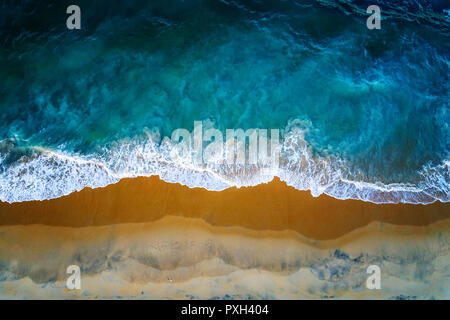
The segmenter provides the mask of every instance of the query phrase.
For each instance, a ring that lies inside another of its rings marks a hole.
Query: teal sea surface
[[[66,25],[68,1],[5,1],[0,6],[0,201],[12,202],[56,198],[87,187],[102,187],[128,177],[159,175],[163,180],[213,190],[254,185],[270,181],[276,176],[297,189],[311,191],[315,197],[323,193],[341,199],[353,198],[378,203],[427,203],[450,200],[450,22],[448,1],[376,1],[238,0],[78,1],[81,11],[81,30],[68,30]],[[190,159],[174,159],[170,156],[175,144],[170,138],[176,128],[194,129],[194,121],[203,121],[203,126],[220,129],[280,129],[280,167],[268,169],[256,166],[194,165]],[[372,4],[381,6],[381,30],[368,30],[366,8]]]

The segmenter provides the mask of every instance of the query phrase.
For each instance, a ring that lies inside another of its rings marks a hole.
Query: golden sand
[[[450,253],[450,220],[440,221],[428,226],[414,226],[380,225],[375,221],[336,240],[311,241],[292,231],[251,230],[239,227],[219,227],[210,225],[199,219],[168,216],[153,222],[75,228],[37,225],[17,226],[0,226],[0,264],[15,276],[10,279],[0,283],[0,298],[63,298],[85,299],[122,297],[183,299],[191,295],[197,298],[209,299],[215,296],[234,295],[238,298],[246,297],[259,298],[319,298],[326,294],[343,298],[387,298],[401,294],[447,297],[445,280]],[[379,292],[368,290],[364,287],[367,266],[374,263],[383,265],[383,290]],[[82,288],[90,293],[84,296],[84,291],[70,291],[64,286],[67,278],[66,267],[73,264],[79,265],[82,270]],[[337,278],[329,279],[328,271],[336,266],[346,271]],[[335,252],[337,247],[350,258],[336,258]],[[322,277],[316,268],[323,269],[325,273]],[[321,291],[324,286],[330,287],[325,294]],[[425,272],[426,282],[419,276]],[[385,261],[379,257],[388,257]]]
[[[288,299],[333,297],[340,298],[390,298],[404,295],[421,297],[447,298],[449,284],[446,280],[450,255],[450,221],[449,204],[437,202],[429,205],[375,204],[354,200],[338,200],[325,195],[315,198],[308,192],[296,190],[277,179],[267,184],[238,189],[232,188],[218,192],[197,188],[193,189],[177,184],[167,183],[156,177],[127,179],[104,188],[86,189],[57,199],[9,204],[0,202],[0,265],[4,280],[0,282],[0,298],[69,298],[73,299],[126,298],[171,299],[229,297],[238,298],[284,298]],[[383,272],[383,291],[365,289],[366,267],[373,263],[381,265]],[[82,290],[68,290],[65,285],[67,265],[77,264],[82,270]]]
[[[57,199],[41,201],[34,201],[10,204],[0,202],[0,225],[19,225],[40,224],[52,226],[83,227],[128,223],[151,222],[166,216],[176,216],[201,219],[214,226],[233,226],[256,230],[291,230],[311,239],[320,240],[335,239],[364,226],[376,221],[383,223],[408,226],[424,226],[450,218],[450,204],[438,202],[427,205],[395,204],[376,204],[353,200],[339,200],[325,195],[315,198],[308,192],[297,190],[276,179],[269,183],[253,187],[231,188],[219,192],[196,188],[192,189],[179,184],[167,183],[156,177],[144,178],[124,179],[116,184],[96,189],[86,189]]]

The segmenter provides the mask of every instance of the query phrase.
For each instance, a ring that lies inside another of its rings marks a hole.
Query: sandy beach
[[[104,188],[83,190],[58,199],[7,204],[0,203],[0,263],[3,280],[0,284],[0,298],[54,298],[93,299],[99,298],[192,299],[228,298],[243,299],[266,299],[275,298],[296,299],[349,298],[356,299],[403,298],[405,291],[419,298],[448,297],[448,282],[445,278],[450,257],[450,224],[448,204],[439,202],[429,205],[378,205],[355,200],[339,200],[323,195],[315,199],[307,192],[299,191],[277,180],[259,186],[216,192],[190,188],[177,184],[167,183],[156,177],[127,179]],[[383,292],[365,289],[366,269],[369,264],[380,265],[384,273]],[[80,266],[83,276],[83,291],[72,291],[65,289],[66,267],[73,264]]]
[[[165,182],[156,177],[125,179],[116,184],[96,189],[86,189],[57,199],[42,201],[34,201],[10,204],[0,202],[0,225],[20,225],[39,224],[53,226],[82,227],[128,223],[151,222],[166,216],[176,216],[201,219],[214,226],[237,226],[255,230],[291,230],[311,239],[320,240],[335,239],[375,221],[397,225],[416,226],[423,226],[450,218],[450,204],[437,202],[429,205],[387,204],[375,204],[354,200],[339,200],[325,195],[315,198],[308,192],[296,190],[277,179],[267,184],[238,189],[232,188],[218,192],[197,188],[191,189],[185,186]]]

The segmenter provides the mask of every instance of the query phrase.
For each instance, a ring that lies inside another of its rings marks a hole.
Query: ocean
[[[0,202],[16,202],[57,198],[87,187],[103,187],[127,177],[159,175],[165,181],[214,190],[255,185],[268,182],[275,177],[300,190],[310,190],[314,197],[324,193],[339,199],[357,199],[378,203],[425,203],[450,201],[450,18],[448,1],[425,0],[411,1],[289,0],[230,0],[76,1],[81,10],[81,30],[68,30],[66,25],[68,1],[4,1],[0,4]],[[279,167],[271,168],[256,165],[198,164],[190,158],[172,157],[177,143],[171,139],[174,130],[181,128],[193,132],[195,121],[201,121],[204,128],[215,128],[225,133],[227,129],[276,129],[280,130]],[[381,7],[381,29],[369,30],[366,25],[368,5]]]

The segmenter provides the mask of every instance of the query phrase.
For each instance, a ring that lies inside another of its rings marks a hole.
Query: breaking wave
[[[81,30],[68,31],[64,23],[66,8],[64,2],[51,0],[44,2],[7,0],[0,13],[0,79],[0,201],[13,202],[56,198],[87,187],[96,188],[106,186],[128,177],[159,175],[164,181],[213,190],[258,185],[277,177],[299,190],[308,190],[315,196],[326,194],[341,199],[357,199],[379,203],[428,203],[449,200],[450,101],[449,16],[448,1],[424,0],[389,1],[383,0],[247,0],[186,0],[148,1],[134,0],[110,2],[81,0],[83,26]],[[173,157],[177,146],[167,137],[178,127],[190,129],[195,120],[208,120],[222,132],[227,128],[272,128],[281,130],[279,166],[274,168],[257,165],[199,165],[190,157]],[[367,6],[378,4],[383,12],[381,30],[367,30]],[[146,127],[156,131],[142,134]]]
[[[158,176],[166,182],[183,184],[191,188],[200,187],[209,190],[218,191],[233,187],[247,187],[269,182],[276,176],[298,190],[309,190],[314,197],[324,194],[340,199],[356,199],[376,203],[398,203],[427,204],[436,201],[448,202],[450,198],[450,161],[447,160],[436,166],[426,165],[418,173],[419,180],[412,182],[385,183],[381,181],[369,182],[361,179],[362,174],[345,160],[334,157],[314,156],[311,148],[305,140],[303,130],[295,126],[290,128],[281,142],[279,167],[274,168],[257,165],[197,164],[193,161],[193,157],[180,157],[174,156],[177,144],[166,137],[160,142],[150,134],[132,139],[125,139],[104,147],[101,153],[88,156],[34,147],[28,150],[11,163],[7,164],[7,160],[18,148],[14,140],[6,140],[0,143],[0,200],[11,203],[16,202],[57,198],[88,187],[97,188],[113,184],[124,178]]]

